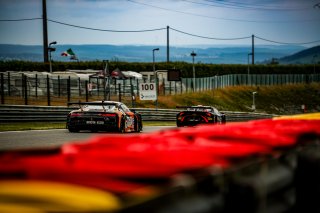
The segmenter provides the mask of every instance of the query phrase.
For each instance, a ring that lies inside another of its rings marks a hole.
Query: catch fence
[[[134,78],[122,79],[117,79],[96,77],[92,77],[92,73],[87,73],[57,72],[53,73],[41,72],[19,72],[7,71],[0,74],[0,84],[1,104],[22,104],[27,105],[42,101],[44,105],[50,106],[53,100],[57,100],[61,101],[60,105],[64,105],[67,102],[81,100],[112,100],[123,101],[135,107],[135,101],[139,96],[139,84],[155,82],[154,76],[147,78],[138,79]],[[320,82],[320,74],[249,74],[234,74],[230,75],[226,75],[201,78],[181,78],[181,81],[168,81],[164,75],[158,75],[158,95],[161,96],[179,94],[190,92],[203,91],[223,88],[231,86],[249,85],[250,86],[276,85],[305,83]]]

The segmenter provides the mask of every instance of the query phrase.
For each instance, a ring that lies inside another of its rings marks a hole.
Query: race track
[[[42,130],[20,131],[16,131],[0,132],[0,150],[26,149],[31,148],[45,148],[56,147],[66,143],[73,142],[83,142],[92,137],[100,136],[104,135],[122,135],[117,133],[109,133],[103,132],[93,133],[89,132],[69,133],[69,131],[65,129],[54,129],[52,130]],[[127,133],[121,134],[125,136],[127,135],[142,134],[157,131],[173,127],[155,126],[148,126],[143,128],[143,132],[139,133]]]

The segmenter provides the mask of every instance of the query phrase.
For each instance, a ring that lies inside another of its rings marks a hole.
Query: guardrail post
[[[1,75],[1,104],[4,104],[5,103],[4,98],[4,77],[2,72]],[[8,91],[10,87],[10,82],[8,85]]]
[[[48,106],[52,105],[51,104],[50,90],[50,86],[49,75],[47,75],[46,84],[47,82],[47,96]]]

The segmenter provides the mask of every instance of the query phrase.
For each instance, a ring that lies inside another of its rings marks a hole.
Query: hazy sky
[[[319,41],[305,46],[314,46],[320,44],[320,7],[315,6],[320,0],[47,0],[48,34],[49,42],[56,41],[60,44],[123,44],[146,45],[166,45],[167,33],[166,27],[170,26],[170,42],[171,46],[180,45],[209,44],[209,45],[226,44],[232,45],[237,44],[251,45],[251,34],[260,37],[255,39],[255,44],[277,44],[263,40],[264,39],[282,43],[304,43],[318,40]],[[42,45],[42,0],[0,0],[0,44],[13,44]],[[131,31],[152,30],[159,29],[155,31],[139,32],[111,32],[108,30],[121,31]],[[36,20],[13,21],[22,19],[34,19]],[[200,38],[189,34],[205,37]]]

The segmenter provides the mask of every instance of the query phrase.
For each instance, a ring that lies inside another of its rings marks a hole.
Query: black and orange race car
[[[126,105],[120,102],[110,101],[95,101],[91,102],[69,102],[68,105],[79,105],[80,108],[72,111],[68,114],[67,119],[66,128],[71,132],[77,132],[81,130],[89,130],[93,132],[102,131],[115,131],[123,133],[126,132],[138,132],[142,131],[142,119],[140,114],[130,110]]]
[[[211,106],[205,106],[200,105],[196,106],[178,106],[175,108],[181,109],[185,109],[177,114],[176,117],[176,123],[177,127],[190,126],[194,126],[200,124],[222,124],[226,123],[226,118],[225,114],[220,112],[215,108]]]

